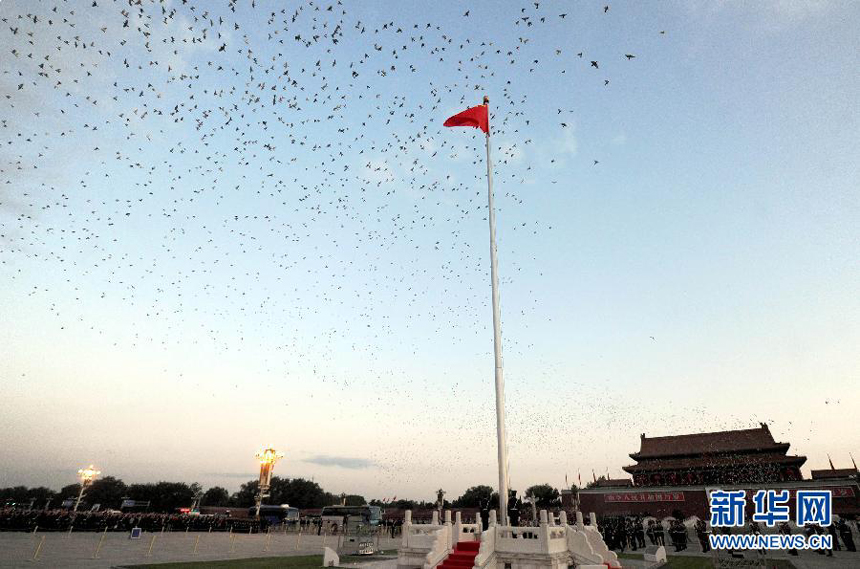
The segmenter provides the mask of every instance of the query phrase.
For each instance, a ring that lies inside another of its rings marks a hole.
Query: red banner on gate
[[[604,502],[685,502],[684,492],[670,491],[665,492],[618,493],[604,494]]]

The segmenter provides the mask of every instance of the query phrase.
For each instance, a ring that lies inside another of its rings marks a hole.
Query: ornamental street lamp
[[[268,497],[268,493],[271,481],[272,473],[275,463],[285,455],[272,448],[267,448],[256,452],[255,457],[260,461],[260,473],[258,493],[256,499],[256,517],[259,517],[263,498]]]
[[[73,508],[73,512],[77,512],[78,508],[88,486],[90,486],[93,481],[101,472],[93,469],[95,468],[91,464],[88,468],[79,470],[78,475],[81,481],[81,488],[78,496]]]

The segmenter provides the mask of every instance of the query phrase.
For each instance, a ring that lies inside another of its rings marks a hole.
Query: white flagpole
[[[496,411],[497,415],[498,460],[499,470],[499,504],[500,508],[499,517],[501,525],[507,525],[508,480],[507,473],[507,455],[505,425],[503,368],[502,363],[500,317],[497,265],[497,251],[495,235],[495,219],[492,182],[492,165],[490,151],[490,135],[488,130],[486,138],[488,193],[491,273],[494,338]],[[488,107],[489,99],[486,95],[483,101],[484,105]]]

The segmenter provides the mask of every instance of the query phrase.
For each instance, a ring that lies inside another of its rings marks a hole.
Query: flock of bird
[[[589,9],[612,27],[612,6],[584,3],[575,8],[540,2],[500,5],[494,14],[473,8],[440,17],[337,0],[282,2],[255,0],[102,0],[38,2],[8,0],[0,5],[2,61],[0,111],[0,274],[16,287],[27,287],[28,302],[49,312],[58,329],[89,330],[124,348],[148,347],[256,355],[259,373],[292,378],[311,372],[312,383],[336,390],[371,389],[377,377],[380,402],[406,401],[440,382],[431,369],[423,378],[405,374],[391,354],[421,355],[429,343],[444,357],[446,346],[480,338],[476,369],[490,370],[489,299],[483,137],[441,128],[444,119],[490,95],[500,227],[502,289],[529,268],[523,239],[554,230],[530,214],[523,185],[542,164],[535,162],[532,105],[536,82],[610,89],[610,73],[619,74],[645,57],[634,45],[599,51],[552,44]],[[543,128],[561,135],[576,122],[575,102],[547,110]],[[511,412],[524,437],[550,438],[537,421]],[[502,315],[536,310],[539,298],[508,298]],[[364,370],[343,370],[336,362],[346,350]],[[509,356],[529,349],[514,339],[505,344]],[[473,420],[468,415],[450,425],[456,431]],[[603,168],[597,156],[588,158],[587,168]],[[493,412],[490,399],[470,402]],[[459,394],[456,378],[446,396]],[[658,37],[664,30],[643,30]]]

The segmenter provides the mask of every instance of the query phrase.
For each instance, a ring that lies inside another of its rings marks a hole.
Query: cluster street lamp
[[[90,486],[93,481],[101,472],[93,469],[95,468],[91,464],[88,468],[78,470],[78,475],[81,481],[81,488],[73,508],[73,512],[77,512],[78,508],[88,486]]]
[[[268,493],[271,481],[272,473],[275,463],[285,455],[270,447],[259,451],[254,455],[260,461],[260,473],[258,493],[256,499],[256,517],[259,517],[263,498],[268,497]]]

